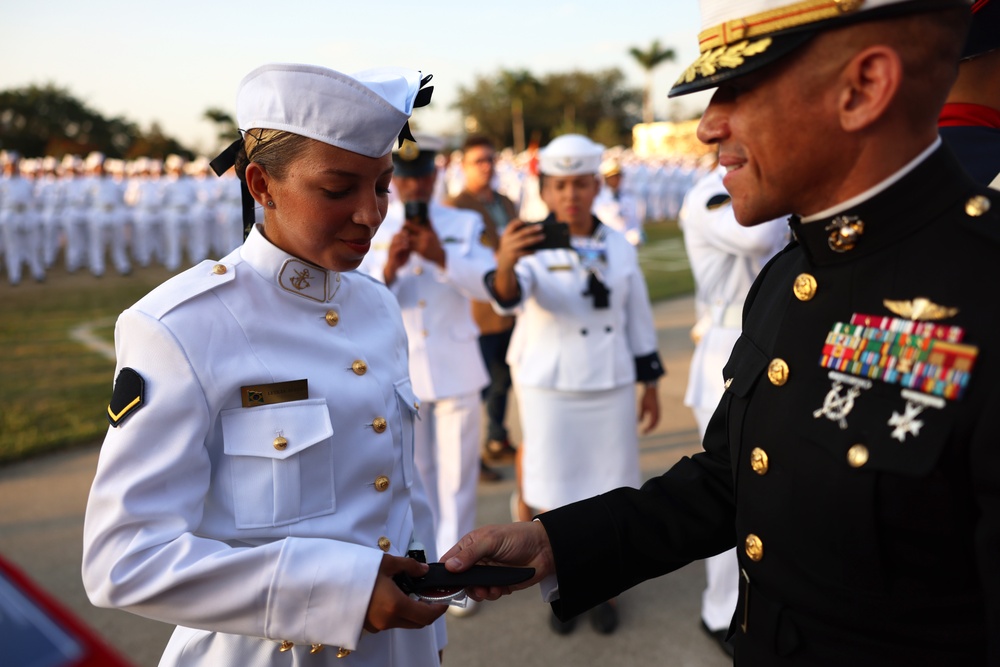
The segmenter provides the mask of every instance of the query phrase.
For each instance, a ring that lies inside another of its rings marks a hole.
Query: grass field
[[[118,314],[171,275],[162,268],[139,269],[126,278],[110,274],[98,279],[83,270],[71,275],[57,266],[42,285],[27,280],[15,288],[0,281],[0,465],[39,454],[99,440],[108,428],[105,412],[112,388],[114,360],[79,341],[83,334],[113,351],[113,326]],[[673,221],[647,225],[648,240],[639,253],[651,297],[654,301],[691,292],[693,283],[678,229]]]

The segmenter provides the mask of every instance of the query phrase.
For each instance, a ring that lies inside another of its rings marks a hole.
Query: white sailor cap
[[[621,174],[621,165],[618,159],[610,157],[601,162],[600,167],[600,174],[606,178],[615,175]]]
[[[901,15],[971,5],[970,0],[700,0],[702,30],[698,36],[700,55],[685,71],[670,90],[669,96],[673,97],[715,87],[727,80],[752,72],[788,54],[820,32],[853,23]]]
[[[389,153],[412,112],[423,82],[419,71],[402,68],[381,68],[367,70],[349,75],[318,66],[294,64],[268,64],[254,70],[241,81],[237,95],[237,122],[243,131],[256,128],[282,130],[304,136],[369,157],[380,157]]]
[[[187,162],[182,156],[175,154],[169,154],[164,161],[164,168],[169,171],[181,170]]]
[[[556,138],[538,152],[538,162],[539,170],[542,174],[554,176],[573,176],[583,174],[598,174],[604,149],[602,145],[594,142],[584,136],[576,134],[567,134]]]
[[[84,164],[86,169],[91,169],[103,165],[105,160],[105,155],[99,151],[92,151],[87,157]]]

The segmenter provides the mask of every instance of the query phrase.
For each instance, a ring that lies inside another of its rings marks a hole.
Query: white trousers
[[[702,595],[701,617],[710,630],[729,629],[738,601],[739,579],[739,568],[735,548],[712,557],[705,559],[707,585]],[[708,422],[714,412],[714,408],[693,408],[700,436],[703,441]]]
[[[476,494],[479,472],[479,441],[482,417],[478,391],[455,397],[421,403],[419,419],[415,422],[414,445],[414,460],[424,485],[435,523],[437,555],[443,554],[463,536],[475,528]]]

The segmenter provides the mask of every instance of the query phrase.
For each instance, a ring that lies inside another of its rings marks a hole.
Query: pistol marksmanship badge
[[[923,423],[918,417],[928,408],[942,409],[948,400],[959,400],[967,388],[978,351],[978,347],[962,343],[964,331],[961,327],[944,325],[915,319],[941,319],[955,315],[958,309],[939,306],[920,297],[911,301],[885,301],[886,306],[901,317],[854,314],[849,323],[836,322],[827,335],[819,364],[831,370],[830,376],[834,383],[821,408],[814,412],[815,417],[825,416],[846,428],[846,419],[865,382],[879,381],[900,386],[906,405],[902,412],[894,411],[888,422],[892,428],[891,437],[902,442],[909,436],[918,436]],[[852,387],[845,396],[840,395],[845,383]]]

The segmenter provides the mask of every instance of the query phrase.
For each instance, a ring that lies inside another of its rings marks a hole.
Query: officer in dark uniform
[[[973,6],[972,26],[962,54],[958,78],[939,117],[940,133],[944,141],[955,153],[962,165],[978,182],[1000,189],[1000,0],[978,0]]]
[[[726,391],[707,429],[704,452],[685,459],[638,490],[620,489],[543,514],[534,522],[479,528],[442,556],[455,571],[478,561],[533,565],[544,595],[560,617],[568,618],[630,587],[736,545],[742,589],[731,629],[737,665],[1000,665],[1000,439],[997,435],[1000,313],[993,304],[997,281],[987,269],[1000,253],[1000,194],[974,183],[937,136],[936,118],[954,77],[969,14],[968,4],[922,0],[816,2],[704,0],[701,57],[683,74],[672,95],[718,86],[699,126],[699,139],[718,146],[737,220],[749,226],[788,212],[795,241],[766,266],[747,297],[742,334],[724,370]],[[472,595],[493,599],[511,589],[479,588]]]

